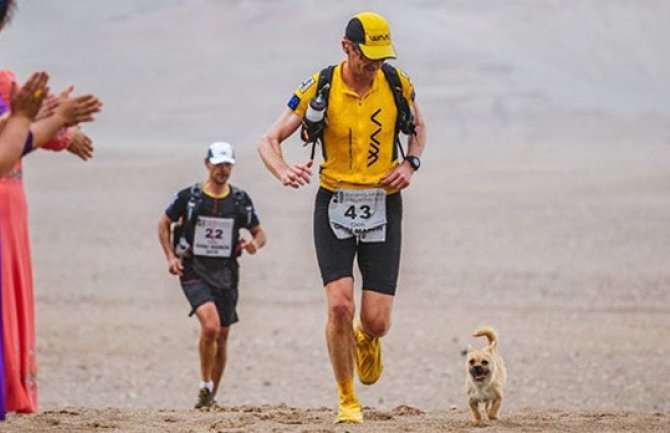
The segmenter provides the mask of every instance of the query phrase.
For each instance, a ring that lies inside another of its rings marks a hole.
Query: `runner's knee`
[[[202,326],[201,332],[202,338],[208,341],[215,341],[219,336],[221,326],[215,323],[207,323]]]
[[[382,337],[389,331],[391,323],[390,322],[390,318],[382,315],[377,315],[373,317],[365,316],[363,315],[361,318],[361,323],[364,331],[368,334],[375,337]]]
[[[331,322],[337,323],[347,323],[350,325],[353,319],[355,308],[353,300],[353,282],[351,278],[341,278],[326,285],[326,291],[328,298],[328,315]]]
[[[338,323],[351,323],[353,319],[354,311],[354,307],[353,302],[343,299],[330,303],[329,310],[329,316],[333,322]]]

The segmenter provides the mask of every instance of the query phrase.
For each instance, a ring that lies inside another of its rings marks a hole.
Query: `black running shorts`
[[[344,277],[353,277],[353,264],[354,258],[357,254],[358,265],[363,279],[362,284],[363,289],[391,295],[395,294],[399,270],[401,245],[402,201],[400,192],[386,197],[387,225],[385,242],[373,243],[357,242],[356,238],[338,239],[330,227],[328,215],[328,207],[330,199],[333,193],[320,187],[316,195],[313,226],[314,234],[314,240],[320,272],[324,286],[331,282]]]
[[[229,326],[239,320],[236,310],[236,306],[238,301],[238,292],[237,288],[225,289],[220,289],[212,286],[200,280],[186,282],[182,284],[183,291],[191,306],[191,311],[189,316],[193,315],[200,306],[208,302],[213,302],[217,309],[219,316],[221,326]]]

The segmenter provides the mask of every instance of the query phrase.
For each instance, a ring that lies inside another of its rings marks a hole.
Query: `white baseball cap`
[[[232,145],[226,142],[215,142],[210,145],[208,149],[207,158],[210,163],[215,164],[226,163],[235,164],[235,156],[234,151]]]

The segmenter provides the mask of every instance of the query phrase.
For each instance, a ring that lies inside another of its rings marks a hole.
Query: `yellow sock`
[[[353,378],[343,382],[338,382],[339,400],[338,413],[334,423],[362,423],[363,419],[362,408],[355,393]]]
[[[357,398],[355,392],[353,378],[343,382],[338,383],[338,388],[340,400],[341,403],[347,403],[353,401],[357,401]]]

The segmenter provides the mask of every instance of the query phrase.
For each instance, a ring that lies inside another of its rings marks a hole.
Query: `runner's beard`
[[[223,186],[227,183],[229,176],[222,174],[216,174],[210,179],[218,186]]]

